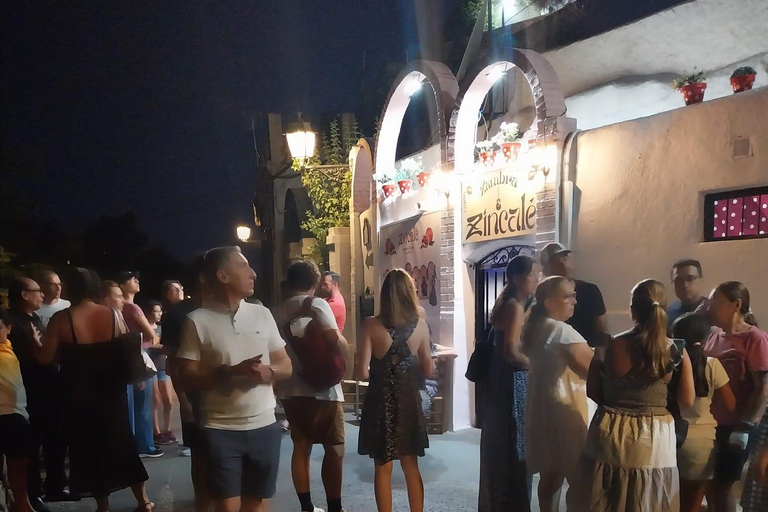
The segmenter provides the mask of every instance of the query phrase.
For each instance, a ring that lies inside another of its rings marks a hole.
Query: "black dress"
[[[139,457],[129,422],[125,383],[115,377],[124,373],[120,347],[112,341],[78,345],[70,312],[68,313],[72,330],[72,343],[61,343],[61,374],[67,414],[66,426],[69,439],[70,477],[70,492],[79,497],[104,497],[114,492],[148,480],[148,475]]]
[[[402,327],[388,330],[393,342],[390,348],[382,359],[371,358],[369,386],[363,406],[359,435],[358,454],[367,455],[379,462],[385,463],[406,456],[424,456],[425,450],[429,446],[426,421],[421,405],[419,376],[418,357],[412,354],[407,344],[419,321]]]

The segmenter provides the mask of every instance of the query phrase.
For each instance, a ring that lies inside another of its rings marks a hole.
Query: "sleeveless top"
[[[658,414],[669,414],[667,409],[668,383],[661,379],[653,379],[643,375],[637,375],[631,371],[622,377],[613,377],[607,374],[603,366],[603,403],[604,407],[636,412]],[[666,368],[669,374],[682,360],[682,354],[670,339],[670,360]],[[634,353],[639,349],[642,342],[639,335],[633,329],[617,336],[628,338],[632,343],[631,349]],[[632,354],[633,365],[638,356]]]

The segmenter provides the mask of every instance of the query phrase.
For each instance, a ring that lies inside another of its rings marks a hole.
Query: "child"
[[[14,497],[14,505],[13,510],[20,512],[34,512],[28,498],[27,489],[27,478],[28,454],[30,442],[28,415],[26,409],[26,395],[20,371],[19,363],[8,340],[8,335],[11,330],[11,326],[9,317],[5,310],[0,309],[0,449],[7,459],[8,475],[10,487]]]
[[[682,315],[673,325],[673,338],[685,340],[692,367],[696,394],[696,398],[692,407],[681,411],[682,418],[689,423],[687,435],[684,442],[678,451],[678,466],[681,483],[681,512],[698,512],[701,508],[702,500],[714,475],[716,458],[715,445],[717,423],[710,409],[713,405],[721,410],[732,412],[735,408],[735,397],[729,385],[729,378],[718,358],[706,358],[702,345],[710,333],[710,324],[703,316],[693,313]]]

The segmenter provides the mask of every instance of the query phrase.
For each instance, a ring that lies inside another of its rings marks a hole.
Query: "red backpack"
[[[304,382],[317,391],[327,390],[342,381],[346,371],[346,361],[337,346],[328,343],[323,334],[323,327],[317,319],[316,314],[311,308],[314,297],[307,297],[304,301],[300,310],[284,325],[284,333],[287,342],[291,347],[302,366],[302,370],[298,375]],[[301,318],[312,318],[302,337],[294,336],[291,329],[291,324]]]

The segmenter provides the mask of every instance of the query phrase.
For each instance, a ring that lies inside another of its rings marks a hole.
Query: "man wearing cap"
[[[602,295],[599,289],[595,284],[575,279],[576,304],[573,315],[567,322],[579,332],[587,341],[590,346],[595,347],[602,346],[610,335],[607,332],[606,310]],[[554,242],[546,245],[541,253],[540,261],[542,265],[544,275],[548,277],[553,275],[571,278],[572,270],[570,255],[571,251],[561,244]]]
[[[154,443],[153,410],[153,402],[154,376],[151,379],[133,386],[129,386],[128,392],[129,398],[129,417],[131,418],[138,451],[141,457],[155,458],[164,455],[163,451],[155,447]],[[140,290],[139,273],[125,271],[118,273],[115,280],[123,291],[124,304],[122,313],[129,331],[142,333],[142,349],[144,350],[159,343],[159,339],[146,318],[142,310],[134,301],[135,296]]]

